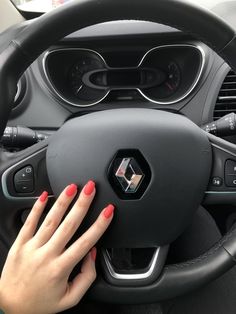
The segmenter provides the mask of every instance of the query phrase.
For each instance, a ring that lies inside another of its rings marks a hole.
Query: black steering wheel
[[[202,286],[215,279],[235,265],[236,261],[236,231],[233,229],[205,254],[193,260],[180,264],[164,266],[169,244],[179,236],[190,222],[193,215],[201,203],[234,203],[236,199],[236,189],[224,185],[213,188],[210,184],[211,178],[218,176],[224,178],[225,164],[228,159],[236,159],[236,146],[206,133],[185,117],[177,114],[151,109],[117,109],[93,113],[69,120],[50,139],[17,153],[12,154],[1,151],[0,173],[2,180],[0,195],[1,210],[0,235],[6,253],[20,226],[20,220],[23,210],[30,209],[36,197],[49,181],[53,193],[56,197],[65,185],[71,182],[83,184],[90,178],[95,179],[98,189],[98,194],[82,229],[90,225],[98,214],[98,208],[103,208],[104,203],[108,200],[116,205],[117,211],[112,225],[100,243],[102,251],[100,275],[90,292],[90,296],[106,302],[123,303],[137,303],[154,302],[186,293]],[[106,21],[127,19],[151,21],[168,25],[189,33],[208,45],[236,71],[236,45],[235,32],[222,20],[210,12],[187,2],[171,0],[77,0],[42,16],[24,28],[0,55],[0,133],[2,134],[8,120],[15,93],[18,80],[27,67],[48,47],[65,36],[83,27]],[[119,270],[113,265],[110,250],[115,248],[154,248],[147,266],[141,269],[126,271]],[[29,168],[34,180],[35,188],[31,194],[16,193],[13,187],[16,173],[25,167]]]

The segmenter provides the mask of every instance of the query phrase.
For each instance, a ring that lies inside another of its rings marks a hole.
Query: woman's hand
[[[2,273],[0,283],[0,306],[6,314],[48,314],[62,311],[76,305],[81,299],[96,278],[95,262],[96,256],[96,249],[93,247],[108,227],[112,219],[114,206],[109,204],[101,213],[94,224],[79,238],[70,246],[65,249],[67,244],[77,230],[86,214],[95,195],[95,183],[90,180],[83,189],[74,205],[62,222],[61,221],[70,204],[77,193],[77,186],[73,184],[65,188],[47,215],[37,232],[36,231],[39,220],[46,205],[48,196],[45,191],[38,200],[37,200],[19,234],[10,250],[4,267]],[[72,282],[68,282],[69,275],[76,264],[84,258],[81,271]]]

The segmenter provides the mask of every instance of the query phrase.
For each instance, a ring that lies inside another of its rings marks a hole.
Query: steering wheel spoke
[[[209,185],[205,194],[204,204],[231,204],[236,203],[236,145],[210,134],[208,135],[212,146],[213,160],[212,168]]]
[[[129,249],[125,248],[117,249],[103,249],[101,255],[101,262],[105,278],[108,282],[117,286],[144,286],[150,284],[157,279],[163,269],[168,251],[168,245],[163,247],[150,248],[136,249]]]
[[[0,170],[1,180],[1,192],[0,196],[1,200],[1,220],[5,222],[1,224],[0,232],[1,240],[2,238],[8,247],[10,245],[16,236],[18,231],[37,198],[44,190],[48,191],[51,198],[53,197],[52,192],[47,175],[46,164],[46,154],[48,141],[44,141],[22,151],[15,153],[9,153],[3,150],[0,152],[1,160],[1,166]]]

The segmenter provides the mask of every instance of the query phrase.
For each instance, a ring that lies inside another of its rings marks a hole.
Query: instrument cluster
[[[119,58],[119,53],[110,52],[109,57],[105,54],[94,50],[83,48],[61,48],[48,51],[44,56],[43,61],[44,72],[52,89],[62,100],[71,105],[84,107],[95,105],[105,100],[110,93],[121,92],[129,92],[130,98],[134,95],[138,94],[140,99],[163,105],[176,103],[182,100],[192,92],[200,79],[204,66],[205,58],[204,51],[200,46],[192,44],[173,44],[154,47],[143,53],[140,59],[135,65],[131,62],[127,61],[125,66],[120,66],[118,62],[114,62],[114,58]],[[129,52],[129,59],[132,60],[132,53]]]

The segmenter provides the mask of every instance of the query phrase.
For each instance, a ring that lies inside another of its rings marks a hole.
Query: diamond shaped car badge
[[[124,192],[127,193],[135,193],[137,190],[141,182],[145,175],[144,174],[135,159],[131,157],[132,158],[123,158],[118,169],[115,174],[115,175],[117,179],[121,185]]]
[[[116,193],[121,199],[138,199],[142,196],[150,182],[151,176],[151,171],[149,166],[147,162],[144,157],[139,150],[131,149],[122,149],[124,150],[119,150],[113,159],[108,170],[108,178],[111,185],[113,189]]]

